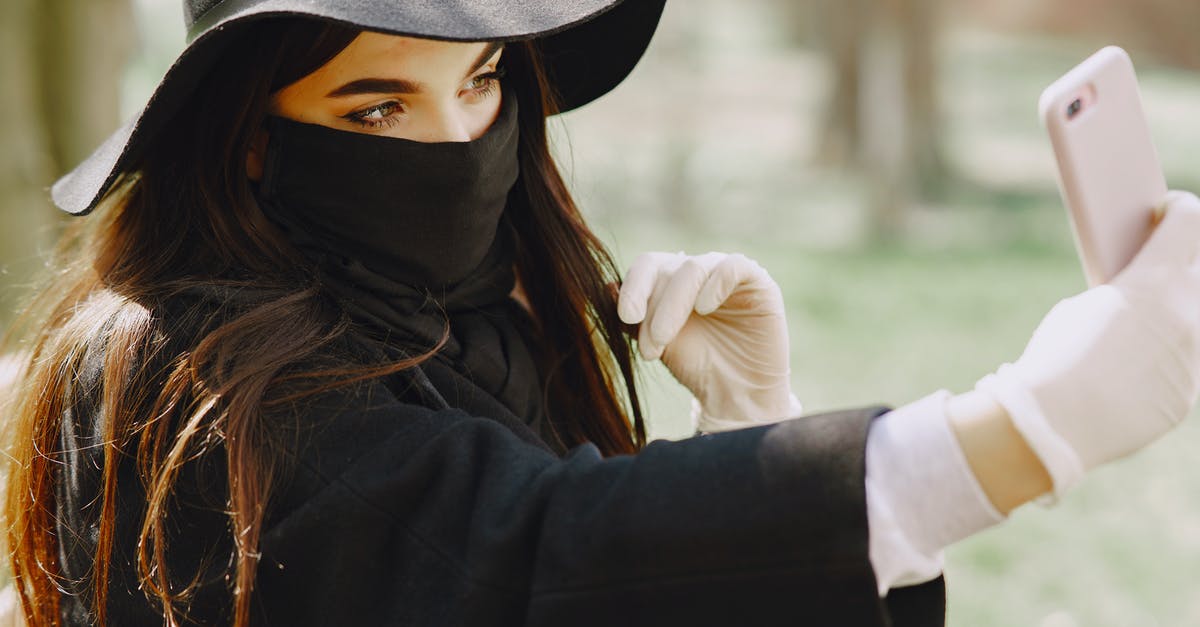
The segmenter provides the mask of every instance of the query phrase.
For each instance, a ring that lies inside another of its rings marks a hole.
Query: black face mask
[[[427,351],[439,342],[447,321],[452,333],[436,357],[422,366],[435,376],[465,376],[536,430],[544,426],[540,377],[528,346],[534,341],[532,321],[508,295],[513,288],[517,235],[506,210],[507,196],[518,176],[518,129],[516,94],[505,88],[500,114],[484,135],[470,142],[427,143],[348,132],[276,118],[268,118],[269,143],[258,193],[259,207],[312,263],[323,288],[395,359]],[[481,396],[471,411],[489,416],[499,411]],[[458,403],[468,403],[466,392],[455,397]],[[448,375],[443,362],[462,375]]]
[[[516,97],[506,88],[499,115],[483,136],[471,141],[430,143],[337,130],[276,117],[267,118],[269,141],[259,193],[267,214],[329,253],[357,261],[378,274],[404,284],[438,289],[461,282],[479,267],[491,249],[508,195],[518,176],[518,133]]]

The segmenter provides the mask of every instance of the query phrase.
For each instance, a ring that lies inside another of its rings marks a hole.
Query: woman
[[[739,255],[644,255],[621,282],[607,253],[581,220],[546,148],[545,116],[584,104],[617,85],[635,64],[659,19],[661,0],[456,3],[189,0],[192,40],[140,116],[54,187],[55,202],[83,219],[63,250],[64,268],[41,298],[11,434],[7,503],[10,555],[26,618],[32,624],[458,624],[477,625],[942,624],[941,548],[1038,495],[1066,490],[1085,469],[1136,449],[1182,418],[1196,397],[1199,284],[1191,265],[1200,232],[1200,203],[1188,195],[1171,199],[1163,226],[1119,282],[1063,302],[1049,315],[1021,358],[956,398],[942,391],[896,411],[868,408],[803,418],[788,383],[786,330],[778,287],[760,267]],[[700,438],[646,444],[628,332],[697,395]],[[1158,424],[1128,409],[1151,398]],[[1079,393],[1108,384],[1106,399]]]

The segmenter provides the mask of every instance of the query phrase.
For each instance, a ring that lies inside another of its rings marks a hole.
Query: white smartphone
[[[1120,47],[1110,46],[1100,50],[1047,88],[1039,100],[1040,116],[1049,135],[1059,168],[1059,187],[1070,216],[1075,242],[1089,287],[1108,282],[1130,262],[1152,232],[1152,211],[1167,193],[1167,185],[1144,113],[1134,68],[1129,55]]]

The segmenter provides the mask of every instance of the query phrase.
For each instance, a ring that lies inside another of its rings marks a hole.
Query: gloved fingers
[[[1173,266],[1194,264],[1200,247],[1200,200],[1194,194],[1178,191],[1171,191],[1165,198],[1163,217],[1147,241],[1125,270],[1145,268],[1163,265]]]
[[[662,308],[663,299],[668,283],[666,279],[656,281],[646,307],[646,313],[639,328],[638,339],[638,348],[644,359],[651,361],[660,358],[665,349],[665,343],[659,343],[654,340],[651,333],[653,319],[657,316],[657,312]]]
[[[749,286],[771,289],[778,292],[777,286],[766,271],[756,262],[741,254],[734,253],[726,256],[712,271],[696,299],[695,310],[698,314],[707,315],[721,308],[737,290]],[[782,300],[781,294],[777,300]],[[758,305],[754,302],[751,306]]]
[[[717,310],[743,281],[747,278],[749,261],[745,256],[738,254],[732,254],[722,260],[708,277],[695,301],[695,310],[698,314],[707,315]]]
[[[647,252],[640,255],[636,258],[627,272],[619,290],[617,308],[620,319],[627,324],[635,324],[643,321],[647,314],[650,297],[661,274],[673,271],[687,257],[682,253]]]
[[[612,306],[619,309],[621,281],[609,281],[606,286],[611,298]],[[639,323],[626,323],[622,320],[620,323],[623,333],[627,335],[636,336],[638,331]],[[620,318],[619,310],[618,312],[618,318]]]
[[[714,267],[726,256],[722,253],[708,253],[700,256],[688,257],[673,274],[661,281],[663,287],[658,299],[650,304],[643,327],[647,329],[651,354],[657,357],[665,346],[673,341],[685,324],[693,311],[698,293]]]

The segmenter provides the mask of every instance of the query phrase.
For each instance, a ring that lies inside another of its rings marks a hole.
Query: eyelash
[[[392,114],[403,106],[400,101],[392,100],[344,115],[343,118],[365,128],[372,129],[389,128],[398,122],[397,118]],[[493,95],[498,91],[500,81],[506,74],[505,68],[501,67],[494,71],[479,75],[472,79],[471,83],[477,83],[482,81],[483,85],[470,89],[475,95],[484,99]],[[365,117],[377,112],[384,112],[386,117],[375,119],[369,119]]]

